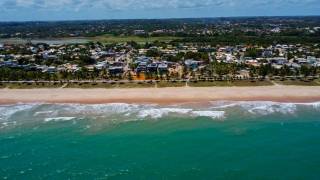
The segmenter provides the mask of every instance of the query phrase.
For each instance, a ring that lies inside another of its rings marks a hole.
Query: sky
[[[209,17],[222,17],[245,16],[284,16],[307,15],[320,15],[320,0],[0,0],[0,21],[24,21],[67,20],[109,19],[142,19],[165,18],[186,18]]]

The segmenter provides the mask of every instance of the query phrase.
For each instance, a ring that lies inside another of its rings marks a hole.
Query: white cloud
[[[295,5],[320,5],[320,0],[258,0],[154,0],[89,0],[0,0],[0,5],[3,9],[8,8],[12,9],[25,8],[50,9],[56,10],[57,9],[80,10],[86,8],[105,8],[107,12],[107,10],[119,10],[142,9],[166,9],[191,8],[214,7],[222,7],[249,6],[253,7],[262,6]]]

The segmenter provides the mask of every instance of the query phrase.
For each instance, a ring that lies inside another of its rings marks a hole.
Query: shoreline
[[[150,88],[106,89],[71,89],[73,88],[59,89],[0,89],[0,104],[33,103],[67,103],[90,104],[119,103],[135,103],[142,104],[146,103],[163,104],[196,103],[203,103],[211,101],[268,101],[288,103],[307,103],[320,101],[320,87],[314,86],[278,86],[240,87],[181,87],[159,88]]]

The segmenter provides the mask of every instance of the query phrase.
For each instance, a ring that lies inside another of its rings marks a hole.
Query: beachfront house
[[[315,64],[317,62],[317,58],[313,56],[308,56],[307,59],[307,63],[310,64]]]
[[[184,63],[188,69],[193,70],[197,69],[201,63],[201,61],[197,61],[192,59],[187,59],[187,61],[186,59]]]
[[[288,64],[288,60],[286,58],[282,57],[276,57],[274,58],[270,58],[269,61],[271,64],[282,65],[286,64],[287,62]]]
[[[168,64],[164,63],[160,63],[159,65],[158,63],[158,68],[157,68],[160,73],[164,73],[168,71]]]
[[[106,62],[99,62],[93,66],[95,67],[95,68],[99,70],[102,70],[107,68],[108,67],[108,63]]]
[[[121,66],[117,66],[113,67],[109,67],[108,70],[110,75],[113,76],[121,76],[123,74],[124,70],[125,69]]]
[[[0,50],[3,50],[4,48],[4,46],[1,42],[0,44]]]
[[[52,66],[48,67],[48,68],[43,70],[43,72],[47,72],[48,73],[53,74],[57,72],[57,68],[53,66]]]
[[[267,49],[262,52],[262,57],[267,58],[269,58],[273,56],[273,52],[272,49]]]
[[[148,64],[147,67],[147,71],[152,73],[157,72],[158,66],[158,64],[156,63],[150,63],[152,64]]]
[[[16,61],[12,60],[6,60],[8,61],[3,61],[2,64],[3,67],[15,68],[19,67],[18,63]]]
[[[147,64],[148,66],[147,62],[140,62],[137,67],[136,70],[137,73],[142,72],[146,72],[147,70]]]
[[[152,63],[152,59],[149,57],[144,56],[140,56],[135,60],[135,64],[139,64],[138,65],[143,62],[144,63],[148,64],[151,63]]]
[[[303,64],[307,64],[308,63],[307,59],[303,58],[298,58],[294,61],[301,65]]]

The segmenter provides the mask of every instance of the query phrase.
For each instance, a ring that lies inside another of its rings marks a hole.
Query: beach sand
[[[89,104],[112,103],[146,103],[169,104],[181,103],[198,102],[218,101],[222,100],[239,101],[264,101],[287,102],[313,102],[320,101],[320,87],[314,86],[265,86],[261,87],[203,87],[199,88],[193,87],[156,88],[118,89],[37,89],[0,89],[0,104],[27,103],[34,103],[38,102],[49,103],[78,103]]]

